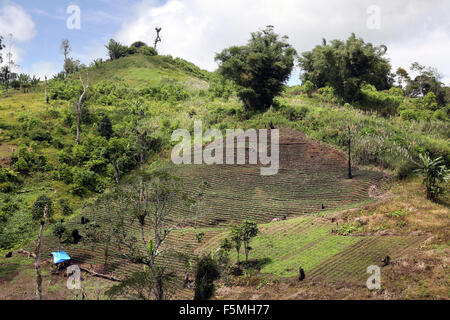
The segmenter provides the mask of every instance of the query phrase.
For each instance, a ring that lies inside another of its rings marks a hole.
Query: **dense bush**
[[[0,192],[8,193],[14,191],[18,185],[18,184],[22,183],[18,173],[13,170],[6,168],[0,167]]]
[[[11,159],[14,169],[21,173],[29,173],[33,171],[50,171],[52,168],[48,161],[46,156],[39,154],[35,153],[32,149],[24,145],[21,145],[16,153],[12,153]]]
[[[387,91],[377,91],[374,85],[366,84],[362,84],[360,92],[360,98],[358,102],[362,109],[369,110],[377,111],[384,116],[397,114],[397,110],[400,105],[404,100],[403,91],[397,88],[392,88]]]

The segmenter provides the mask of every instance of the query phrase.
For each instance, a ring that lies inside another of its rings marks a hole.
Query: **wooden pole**
[[[352,174],[351,159],[351,130],[349,125],[348,127],[348,178],[351,179],[353,178]]]
[[[45,76],[44,86],[45,90],[45,95],[46,103],[49,104],[49,101],[47,91],[47,76]]]

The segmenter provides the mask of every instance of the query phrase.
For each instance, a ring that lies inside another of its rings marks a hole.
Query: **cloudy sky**
[[[250,33],[270,24],[275,26],[277,32],[289,36],[290,42],[300,53],[311,49],[325,39],[345,39],[353,32],[376,45],[383,44],[388,46],[387,54],[394,68],[401,66],[407,68],[415,61],[437,68],[444,76],[444,83],[450,84],[450,18],[450,2],[446,0],[237,0],[89,0],[80,1],[46,0],[37,1],[25,0],[0,0],[0,35],[4,36],[5,45],[9,45],[8,34],[13,33],[12,51],[21,71],[41,76],[52,76],[62,69],[63,57],[59,51],[61,39],[67,38],[71,41],[73,49],[72,56],[87,64],[95,58],[106,57],[105,45],[111,37],[129,45],[138,39],[152,44],[156,35],[154,29],[157,25],[163,29],[161,35],[163,41],[159,46],[160,53],[184,58],[208,70],[214,70],[217,66],[214,60],[214,54],[231,45],[244,44],[248,40]],[[74,5],[80,8],[80,29],[76,27],[76,11],[71,11]],[[290,84],[298,83],[298,70],[291,79]],[[3,58],[8,50],[3,49]]]

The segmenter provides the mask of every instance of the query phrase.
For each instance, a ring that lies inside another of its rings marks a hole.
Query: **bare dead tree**
[[[157,32],[157,36],[154,43],[154,47],[156,50],[158,42],[161,42],[162,41],[160,37],[160,33],[162,29],[163,28],[155,28],[156,32]]]
[[[89,72],[86,72],[86,83],[82,80],[81,72],[79,77],[83,88],[83,91],[78,100],[75,104],[76,118],[77,133],[76,140],[77,145],[81,144],[80,143],[81,129],[81,118],[83,105],[87,90],[89,87]]]
[[[43,217],[40,224],[40,231],[37,242],[35,252],[35,260],[36,282],[36,300],[41,300],[42,298],[42,278],[40,264],[40,257],[41,245],[45,224],[47,219],[48,209],[48,205],[46,205],[44,209],[44,212]]]
[[[65,60],[67,60],[68,56],[72,50],[70,43],[71,42],[67,39],[63,39],[60,46],[60,50],[61,52],[64,56]]]
[[[119,250],[124,251],[124,256],[134,263],[139,263],[146,266],[148,275],[143,278],[150,277],[152,284],[151,289],[155,298],[161,301],[165,296],[165,289],[164,282],[170,272],[157,264],[158,258],[170,252],[172,248],[167,246],[166,240],[171,232],[184,226],[187,220],[198,218],[196,214],[193,216],[183,213],[183,215],[175,214],[175,206],[183,205],[191,207],[195,204],[181,189],[181,181],[164,171],[158,171],[149,175],[144,174],[132,184],[121,188],[118,192],[117,203],[109,213],[119,218],[114,235],[120,245]],[[133,232],[137,227],[140,232],[141,239],[137,240]]]

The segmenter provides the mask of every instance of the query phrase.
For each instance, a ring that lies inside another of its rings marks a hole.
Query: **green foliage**
[[[337,103],[338,101],[336,94],[336,92],[334,88],[330,86],[324,86],[326,87],[319,88],[318,92],[320,95],[320,99],[322,102],[331,103]]]
[[[44,210],[46,206],[48,210],[47,213],[47,218],[51,218],[53,214],[53,209],[52,200],[48,197],[44,195],[41,195],[35,202],[33,205],[32,210],[32,219],[35,221],[39,221],[43,218],[44,214]]]
[[[138,51],[144,55],[149,56],[157,56],[158,54],[157,50],[155,48],[148,46],[144,46],[140,48],[139,49]]]
[[[58,238],[60,243],[61,243],[62,238],[67,231],[68,231],[64,224],[61,222],[59,222],[53,226],[52,233],[54,236]]]
[[[99,134],[109,140],[112,136],[114,132],[112,126],[112,124],[110,118],[106,115],[104,115],[101,120],[98,127]]]
[[[73,210],[70,205],[68,200],[63,198],[61,199],[59,199],[58,204],[61,210],[62,215],[65,216],[70,216],[72,213],[73,215]]]
[[[433,160],[426,154],[419,154],[420,164],[420,168],[415,171],[420,174],[424,176],[423,183],[426,187],[427,197],[429,200],[436,201],[439,195],[443,193],[444,189],[441,185],[442,183],[450,178],[450,169],[448,169],[444,163],[443,158],[439,157]]]
[[[108,52],[108,54],[111,60],[114,60],[118,59],[127,55],[128,48],[126,46],[122,45],[118,42],[113,39],[110,39],[109,43],[105,46]]]
[[[13,170],[6,168],[0,167],[0,192],[7,193],[14,191],[22,181],[20,178],[18,173]]]
[[[224,50],[215,57],[219,64],[219,73],[225,77],[235,82],[238,87],[238,96],[242,101],[247,109],[251,110],[266,111],[273,103],[274,98],[282,92],[284,83],[288,80],[294,65],[295,50],[288,44],[286,36],[281,38],[274,31],[272,26],[268,26],[265,30],[252,33],[252,37],[246,46],[238,47],[234,46]]]
[[[388,217],[393,218],[397,218],[402,217],[408,214],[405,210],[396,210],[398,211],[389,212],[385,214]]]
[[[201,257],[197,264],[196,268],[195,283],[195,289],[194,300],[209,300],[213,296],[214,292],[214,281],[218,279],[220,275],[217,263],[210,255],[206,255]]]
[[[239,251],[243,243],[246,257],[246,262],[248,262],[248,255],[251,249],[250,244],[251,239],[257,236],[259,232],[258,226],[255,222],[245,221],[240,225],[234,226],[231,230],[231,239],[237,252],[238,260],[237,262],[239,263]]]
[[[198,243],[202,243],[205,236],[205,233],[203,232],[196,234],[196,239]]]
[[[332,40],[328,45],[324,39],[324,43],[315,47],[312,51],[304,52],[299,59],[299,64],[304,72],[301,77],[302,82],[311,81],[318,88],[330,85],[335,89],[337,94],[347,102],[353,102],[358,99],[360,86],[364,82],[373,85],[379,90],[389,89],[391,85],[390,73],[391,67],[388,60],[384,56],[386,52],[386,48],[382,46],[376,47],[369,43],[365,43],[363,39],[357,37],[353,33],[346,42],[339,40]]]
[[[51,167],[48,162],[46,155],[37,154],[30,148],[22,144],[18,149],[17,153],[13,153],[11,157],[12,163],[15,170],[21,173],[29,173],[35,171],[50,171]]]
[[[75,80],[63,79],[65,80],[53,80],[49,81],[48,95],[50,99],[55,100],[61,100],[70,101],[80,96],[82,90],[82,86],[80,82]]]
[[[312,95],[314,88],[315,88],[313,83],[311,81],[307,80],[306,82],[302,84],[301,89],[302,92],[306,94],[307,94],[308,97],[312,97]]]
[[[361,230],[361,225],[355,223],[349,222],[338,225],[336,232],[339,235],[347,236],[358,232]]]
[[[379,91],[372,85],[365,83],[361,85],[360,97],[358,102],[362,109],[369,110],[373,110],[378,112],[384,116],[392,116],[397,114],[397,110],[400,105],[404,99],[403,93],[398,92],[399,88],[392,88],[388,91]]]
[[[73,181],[70,189],[73,194],[81,196],[88,191],[98,192],[100,193],[104,191],[105,187],[102,180],[99,179],[98,175],[94,172],[83,168],[75,167],[72,169]]]

